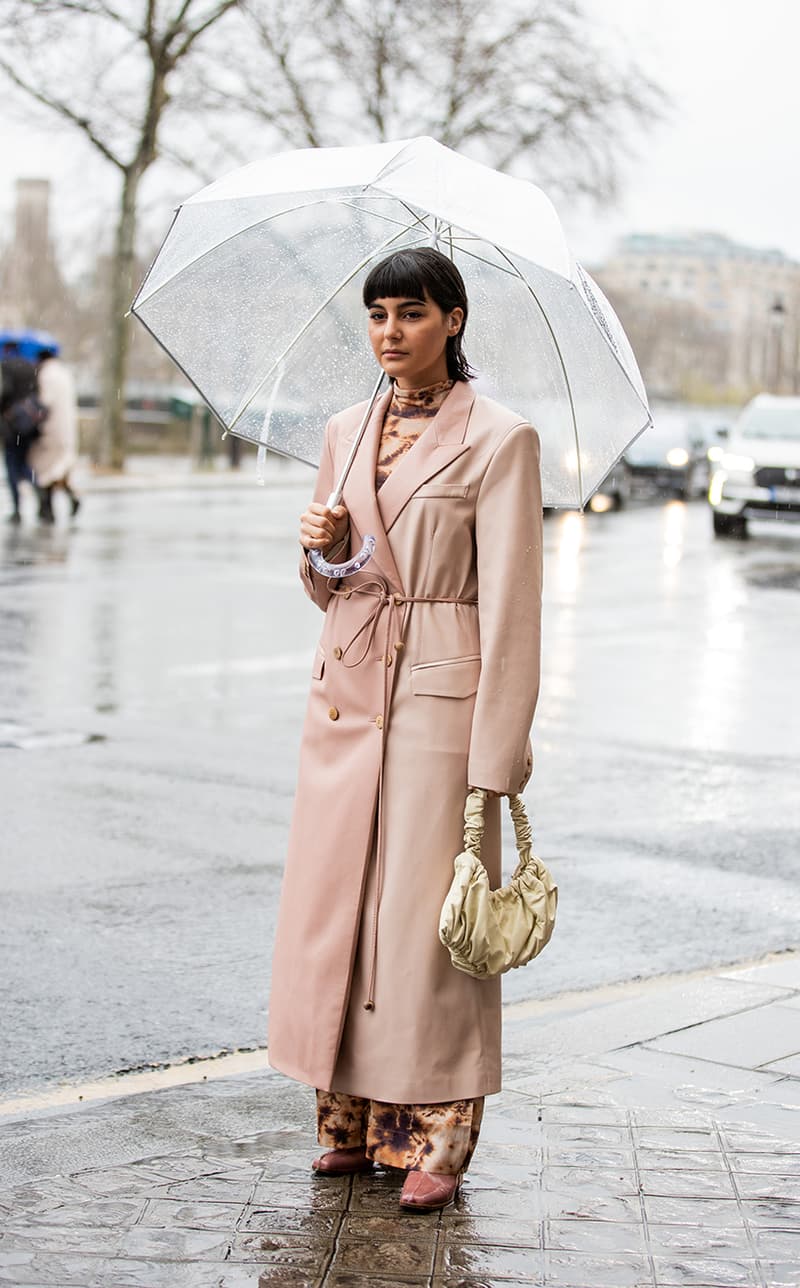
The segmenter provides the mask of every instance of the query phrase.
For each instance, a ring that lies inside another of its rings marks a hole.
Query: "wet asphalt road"
[[[319,614],[305,601],[295,576],[295,526],[309,486],[284,482],[279,486],[92,495],[73,529],[5,531],[0,536],[0,782],[2,786],[2,1030],[0,1091],[11,1091],[264,1042],[271,939],[291,802],[302,714]],[[800,529],[756,529],[749,543],[713,542],[705,503],[658,502],[607,515],[554,515],[546,523],[545,655],[542,697],[534,731],[536,773],[527,793],[540,853],[552,864],[561,892],[560,927],[544,957],[506,982],[508,1000],[741,959],[797,944],[800,939],[797,660],[800,631]]]

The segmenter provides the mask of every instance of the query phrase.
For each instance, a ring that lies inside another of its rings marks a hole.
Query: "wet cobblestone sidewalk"
[[[311,1175],[313,1092],[265,1069],[139,1092],[110,1080],[97,1103],[72,1104],[6,1103],[0,1123],[0,1285],[30,1288],[246,1288],[497,1288],[514,1283],[569,1288],[794,1288],[800,1284],[800,954],[783,954],[751,966],[626,985],[505,1008],[506,1091],[489,1099],[479,1147],[456,1206],[440,1214],[402,1214],[397,1205],[403,1174],[377,1171],[371,1177],[327,1178]]]
[[[800,1143],[738,1126],[722,1125],[701,1113],[622,1109],[603,1103],[543,1103],[530,1095],[508,1092],[490,1102],[485,1136],[456,1206],[443,1214],[402,1215],[396,1206],[403,1176],[379,1171],[372,1177],[324,1179],[308,1175],[314,1151],[305,1130],[271,1131],[217,1143],[213,1150],[172,1153],[46,1179],[0,1192],[0,1283],[11,1285],[68,1285],[98,1288],[363,1288],[402,1285],[478,1288],[514,1282],[574,1288],[651,1288],[660,1284],[722,1287],[800,1285]]]

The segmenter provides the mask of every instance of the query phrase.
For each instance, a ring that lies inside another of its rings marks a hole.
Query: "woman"
[[[372,349],[393,385],[376,405],[345,486],[344,505],[332,511],[325,506],[364,413],[363,403],[333,417],[327,427],[315,497],[299,523],[302,546],[338,561],[359,550],[365,533],[376,536],[376,553],[360,573],[339,582],[318,576],[304,553],[300,568],[306,591],[326,616],[315,660],[274,956],[269,1045],[271,1066],[317,1088],[318,1138],[327,1151],[313,1165],[320,1175],[369,1171],[375,1162],[407,1170],[400,1206],[425,1212],[452,1202],[477,1141],[485,1095],[500,1091],[500,980],[477,980],[455,970],[438,938],[439,912],[453,875],[452,860],[463,847],[463,810],[470,785],[498,796],[521,791],[532,769],[528,736],[538,693],[542,515],[537,434],[518,415],[473,392],[462,343],[469,305],[461,276],[449,259],[431,248],[397,252],[373,268],[363,289]],[[489,800],[483,857],[494,885],[500,884],[499,800]]]
[[[47,347],[40,350],[38,360],[39,395],[48,412],[40,437],[35,440],[29,454],[29,462],[34,471],[39,501],[39,518],[44,523],[54,523],[53,493],[56,488],[62,488],[69,498],[71,516],[75,517],[80,507],[80,499],[71,486],[70,475],[77,461],[78,435],[77,404],[73,379],[70,370],[60,359],[56,347]]]

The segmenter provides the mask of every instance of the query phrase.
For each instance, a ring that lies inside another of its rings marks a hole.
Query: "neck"
[[[413,375],[396,377],[395,387],[401,391],[410,392],[449,380],[449,374],[446,359],[432,367]]]

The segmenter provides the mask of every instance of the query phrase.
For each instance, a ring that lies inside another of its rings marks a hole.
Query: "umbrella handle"
[[[309,550],[308,555],[309,561],[317,573],[328,578],[341,578],[349,576],[360,570],[373,554],[376,546],[376,538],[371,535],[365,535],[362,547],[357,555],[340,564],[329,563],[318,550]]]

